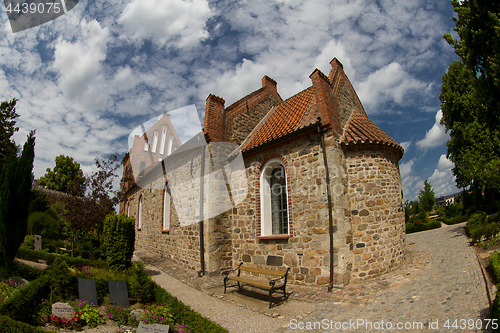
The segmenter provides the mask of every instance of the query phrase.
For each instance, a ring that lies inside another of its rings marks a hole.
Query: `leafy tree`
[[[18,149],[14,142],[11,138],[13,134],[19,130],[19,128],[15,126],[16,120],[19,116],[16,112],[15,108],[17,100],[15,98],[10,101],[4,101],[0,103],[0,170],[2,169],[3,161],[8,155],[12,153],[16,153]]]
[[[405,222],[408,222],[410,218],[411,212],[411,202],[408,200],[406,200],[404,204],[405,214]]]
[[[54,171],[47,167],[45,175],[39,178],[38,185],[54,190],[69,193],[69,184],[73,182],[72,194],[82,196],[85,191],[85,178],[78,162],[69,156],[60,155],[55,158],[55,164]]]
[[[419,202],[424,212],[427,212],[432,210],[435,204],[436,199],[435,198],[435,194],[431,184],[429,183],[427,179],[424,182],[424,188],[419,191],[418,199],[419,197]]]
[[[68,209],[65,215],[67,221],[69,225],[72,243],[72,253],[73,253],[75,241],[79,241],[85,231],[96,230],[98,234],[102,233],[102,226],[106,215],[113,211],[115,205],[119,202],[118,191],[113,191],[113,180],[117,177],[116,172],[121,165],[117,154],[111,156],[106,160],[96,158],[95,163],[97,167],[97,171],[90,176],[86,178],[85,184],[87,191],[84,196],[78,196],[79,192],[79,184],[75,181],[69,184],[69,192],[72,196],[68,203]]]
[[[489,0],[465,0],[461,1],[453,0],[454,11],[459,15],[453,19],[456,24],[455,30],[459,37],[458,41],[449,34],[445,34],[444,38],[454,49],[460,60],[453,62],[443,76],[441,93],[440,98],[443,117],[440,123],[444,124],[451,137],[447,144],[448,150],[447,157],[456,164],[452,171],[456,177],[457,186],[462,188],[476,183],[476,187],[481,188],[490,187],[498,190],[500,186],[500,29],[500,3]]]
[[[39,212],[43,212],[50,208],[50,203],[49,201],[43,192],[36,190],[32,190],[31,193],[31,197],[29,213]]]
[[[32,172],[34,156],[35,132],[31,131],[25,143],[20,157],[12,152],[8,155],[4,162],[0,175],[0,264],[8,265],[12,262],[27,233],[27,222],[29,211],[33,178]]]

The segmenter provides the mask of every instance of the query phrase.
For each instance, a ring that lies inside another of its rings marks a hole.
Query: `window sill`
[[[170,233],[170,229],[165,229],[161,230],[162,235],[163,234],[167,234]]]
[[[137,228],[138,231],[142,231],[141,230],[140,226],[139,228]]]
[[[286,234],[282,234],[278,235],[274,235],[258,236],[257,239],[260,240],[268,240],[285,239],[289,239],[290,235]]]

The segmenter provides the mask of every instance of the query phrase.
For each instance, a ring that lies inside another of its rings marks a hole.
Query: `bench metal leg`
[[[269,292],[269,297],[270,301],[269,310],[272,306],[272,295],[273,291],[272,288]]]
[[[224,279],[224,295],[226,292],[226,284],[228,279],[227,278],[226,276]]]

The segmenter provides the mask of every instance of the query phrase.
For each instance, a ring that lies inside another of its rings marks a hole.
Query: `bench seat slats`
[[[263,281],[258,281],[256,280],[243,277],[239,277],[235,276],[237,277],[228,277],[229,280],[238,281],[238,282],[250,285],[257,286],[257,287],[269,290],[271,287],[269,284],[269,282]],[[280,284],[278,284],[274,286],[280,288]]]

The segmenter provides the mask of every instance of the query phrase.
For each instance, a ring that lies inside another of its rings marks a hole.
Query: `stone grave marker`
[[[74,310],[68,303],[64,303],[58,302],[53,304],[52,305],[52,314],[60,318],[64,318],[68,320],[71,320],[75,311]]]
[[[126,281],[116,281],[110,280],[109,282],[108,280],[108,285],[110,294],[110,298],[111,302],[114,302],[119,305],[124,307],[128,307],[130,306],[128,294],[127,289]]]
[[[39,235],[34,235],[34,250],[39,251],[43,250],[42,249],[41,236]]]
[[[96,293],[95,280],[91,279],[78,278],[79,299],[86,301],[90,304],[95,304],[93,305],[98,306],[98,303]]]
[[[154,324],[143,324],[143,322],[140,322],[138,327],[136,333],[168,333],[169,331],[169,327],[168,325]]]

